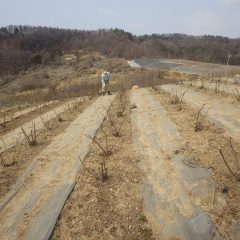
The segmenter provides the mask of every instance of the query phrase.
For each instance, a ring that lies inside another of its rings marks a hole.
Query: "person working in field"
[[[105,94],[107,91],[108,95],[111,95],[110,89],[109,84],[110,86],[110,82],[111,74],[108,72],[106,71],[105,70],[101,76],[102,90],[102,95],[106,95]]]

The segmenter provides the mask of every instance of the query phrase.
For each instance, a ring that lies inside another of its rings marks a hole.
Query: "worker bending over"
[[[109,84],[110,85],[109,81],[110,83],[111,74],[108,72],[106,71],[105,70],[101,76],[102,90],[102,95],[106,95],[105,94],[107,91],[108,95],[111,95]]]

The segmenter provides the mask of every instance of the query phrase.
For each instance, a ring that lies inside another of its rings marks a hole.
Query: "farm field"
[[[201,76],[196,72],[187,75],[186,71],[174,73],[172,69],[145,69],[124,60],[102,59],[95,54],[93,59],[85,55],[84,64],[91,59],[92,63],[83,74],[81,70],[75,75],[74,69],[78,69],[80,65],[67,65],[66,81],[52,79],[49,68],[49,77],[54,83],[54,89],[51,93],[47,84],[45,89],[20,90],[15,93],[23,107],[5,104],[0,113],[0,233],[1,239],[119,239],[139,240],[168,239],[207,239],[240,240],[240,104],[237,93],[239,88],[238,83],[222,83],[216,91],[216,83],[208,79],[202,88]],[[98,75],[106,65],[112,67],[113,76],[112,95],[100,96],[99,91]],[[18,82],[13,81],[1,91],[5,92]],[[42,96],[38,102],[31,101],[37,92]],[[182,64],[179,59],[167,62]],[[24,76],[21,81],[28,81],[28,77]],[[84,78],[90,78],[89,83],[84,82]]]

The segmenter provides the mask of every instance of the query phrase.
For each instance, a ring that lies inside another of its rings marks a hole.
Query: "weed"
[[[143,213],[140,213],[139,216],[139,221],[143,223],[148,222],[147,218],[146,217]]]
[[[182,110],[182,105],[184,96],[188,90],[182,91],[181,90],[178,94],[177,91],[175,93],[173,88],[170,94],[170,103],[173,105],[177,105],[178,110]]]
[[[146,228],[141,228],[140,233],[141,231],[142,239],[145,240],[153,240],[154,238],[153,237],[153,233],[151,229],[149,228],[144,227]]]
[[[39,116],[43,124],[46,128],[47,130],[51,130],[53,127],[55,123],[55,119],[54,121],[51,117],[44,119],[43,118],[40,113]]]
[[[28,145],[32,147],[37,145],[38,144],[37,141],[37,136],[36,132],[35,123],[32,123],[32,128],[30,132],[30,134],[26,134],[28,133],[23,129],[22,125],[21,128],[23,133],[26,140],[27,140],[28,144]]]

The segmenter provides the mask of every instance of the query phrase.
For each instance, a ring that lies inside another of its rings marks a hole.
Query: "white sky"
[[[240,37],[240,0],[144,0],[52,0],[0,0],[0,26],[12,25],[36,25],[90,30],[102,28],[120,28],[138,35],[156,33],[183,33],[197,35],[207,34],[234,37]]]

